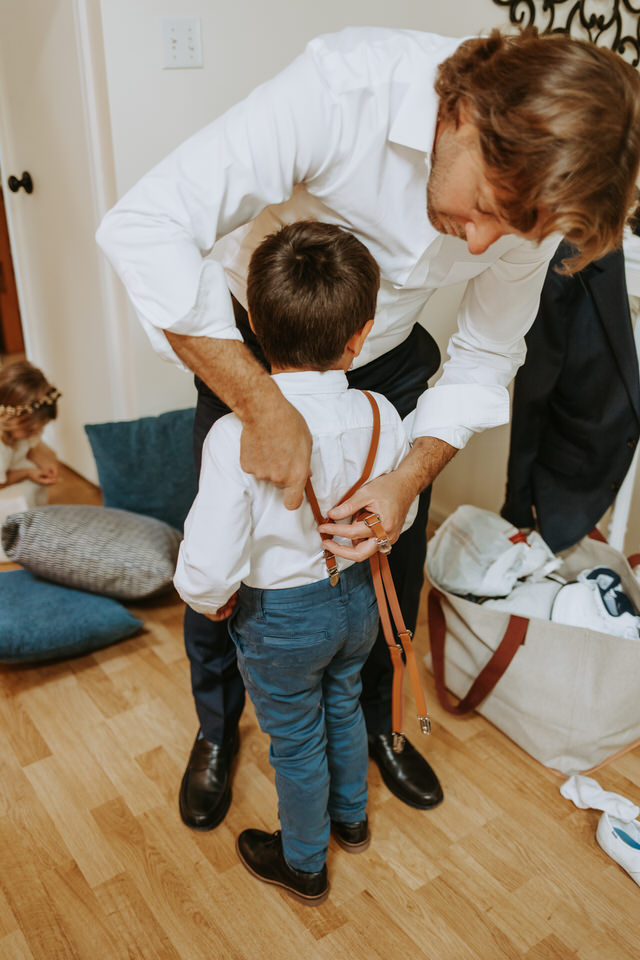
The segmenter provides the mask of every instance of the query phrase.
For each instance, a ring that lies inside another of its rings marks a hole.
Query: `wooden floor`
[[[225,822],[212,833],[193,833],[180,822],[175,798],[196,725],[181,634],[182,605],[174,595],[131,608],[147,625],[138,636],[90,656],[40,667],[0,667],[0,957],[4,960],[152,960],[317,960],[501,960],[506,957],[533,960],[632,960],[640,955],[640,889],[594,842],[598,813],[578,810],[559,794],[560,780],[537,764],[479,716],[464,721],[448,717],[437,706],[430,676],[423,676],[435,724],[429,740],[409,728],[413,741],[427,754],[443,783],[446,801],[431,813],[411,809],[390,796],[373,765],[370,770],[370,816],[373,838],[369,851],[354,857],[331,845],[329,853],[330,899],[320,908],[308,908],[250,876],[235,857],[235,836],[246,827],[278,828],[276,800],[266,743],[249,706],[243,715],[233,803]],[[597,775],[603,786],[640,802],[640,755],[631,753]],[[99,502],[98,492],[67,474],[58,501]],[[414,641],[421,654],[428,643],[423,619]]]

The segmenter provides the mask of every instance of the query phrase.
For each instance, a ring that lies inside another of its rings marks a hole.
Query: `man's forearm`
[[[396,472],[411,492],[412,499],[429,486],[454,455],[458,452],[457,448],[442,440],[431,437],[419,437],[414,442],[410,452],[397,469]]]
[[[270,481],[284,490],[283,504],[289,509],[295,509],[300,505],[306,480],[308,476],[312,445],[310,433],[304,419],[283,395],[275,383],[244,344],[234,341],[178,335],[165,331],[168,340],[178,357],[231,408],[243,424],[240,462],[243,469],[260,480]]]
[[[244,423],[252,423],[260,412],[284,399],[267,372],[253,356],[245,344],[238,341],[181,335],[165,330],[165,334],[176,355],[218,396],[229,406]]]

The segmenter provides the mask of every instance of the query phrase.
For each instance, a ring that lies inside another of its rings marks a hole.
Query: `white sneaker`
[[[625,822],[614,817],[604,811],[599,821],[596,833],[597,842],[604,851],[629,874],[636,884],[640,885],[640,821],[636,820]]]
[[[640,618],[636,614],[631,602],[622,589],[619,575],[609,568],[598,567],[580,572],[577,582],[567,584],[560,589],[554,601],[551,613],[551,621],[581,627],[634,640],[640,640]]]

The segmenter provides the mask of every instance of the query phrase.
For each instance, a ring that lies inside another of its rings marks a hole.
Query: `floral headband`
[[[35,400],[25,403],[13,406],[0,404],[0,416],[9,417],[19,417],[31,415],[43,407],[47,406],[51,407],[55,405],[58,399],[62,396],[61,392],[52,386],[43,396]]]

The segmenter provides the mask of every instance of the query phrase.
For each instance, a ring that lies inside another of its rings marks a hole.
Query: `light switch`
[[[200,22],[200,18],[164,18],[162,22],[163,69],[180,69],[199,68],[203,67]]]

